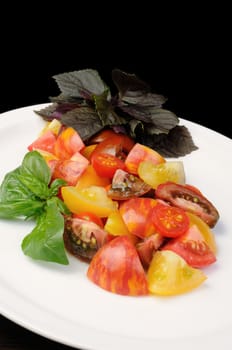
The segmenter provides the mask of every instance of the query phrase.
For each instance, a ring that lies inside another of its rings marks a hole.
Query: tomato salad
[[[212,229],[219,219],[219,213],[212,203],[195,187],[186,184],[184,168],[182,161],[168,161],[153,149],[133,141],[130,137],[112,130],[105,130],[96,135],[85,144],[73,128],[63,125],[55,119],[46,125],[36,140],[28,146],[29,153],[21,169],[21,174],[7,175],[1,187],[2,207],[5,211],[5,217],[10,217],[7,209],[8,199],[4,203],[4,189],[10,182],[12,177],[24,185],[34,194],[29,198],[39,197],[40,201],[36,202],[41,212],[46,208],[45,220],[51,221],[51,216],[56,224],[49,226],[50,233],[58,223],[64,221],[63,230],[59,228],[65,250],[88,263],[87,275],[90,280],[107,291],[123,295],[137,296],[153,294],[160,295],[173,295],[187,292],[199,286],[207,279],[203,268],[216,262],[216,245]],[[24,253],[36,259],[42,259],[67,264],[68,262],[64,252],[60,261],[58,255],[62,250],[61,244],[51,258],[43,248],[43,252],[30,253],[30,245],[36,246],[36,234],[46,231],[39,218],[37,227],[29,238],[25,238],[22,245]],[[39,181],[46,180],[46,196],[38,192],[30,183],[28,164],[42,164],[42,160],[49,170],[49,175],[45,180],[42,174]],[[25,211],[24,216],[33,218],[33,212]],[[59,207],[59,213],[54,212]],[[42,202],[46,198],[46,205]]]

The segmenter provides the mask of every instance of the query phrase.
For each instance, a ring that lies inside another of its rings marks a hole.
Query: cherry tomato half
[[[113,177],[117,169],[125,169],[125,165],[124,162],[115,156],[105,153],[97,153],[92,156],[91,160],[93,167],[99,176],[110,178],[114,178]]]
[[[151,215],[154,226],[158,232],[162,235],[166,237],[177,237],[181,235],[187,231],[190,225],[190,221],[189,218],[183,209],[166,205],[161,204],[159,203],[153,210]]]
[[[168,182],[161,184],[157,187],[156,192],[156,198],[161,199],[170,203],[174,206],[181,208],[190,212],[200,217],[204,221],[211,227],[214,227],[217,222],[219,218],[219,214],[217,210],[213,204],[205,197],[201,194],[199,190],[190,185],[184,186],[186,185],[177,184],[173,182]]]

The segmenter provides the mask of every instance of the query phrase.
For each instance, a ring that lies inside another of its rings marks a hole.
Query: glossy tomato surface
[[[138,295],[148,295],[148,288],[146,275],[140,261],[139,257],[135,248],[127,236],[120,236],[115,238],[103,246],[96,254],[93,258],[88,268],[87,275],[89,279],[100,287],[110,292],[125,295],[137,296]]]
[[[139,197],[141,198],[133,198],[125,201],[121,203],[119,210],[122,217],[130,233],[141,238],[147,237],[148,233],[151,234],[149,219],[151,211],[156,205],[157,201],[153,199],[149,198],[145,198]]]
[[[154,294],[163,296],[174,295],[185,293],[190,291],[199,286],[206,280],[206,276],[201,270],[193,268],[186,263],[185,260],[175,253],[171,251],[157,251],[154,256],[148,270],[148,279],[149,291]]]
[[[176,253],[184,259],[190,266],[198,268],[204,267],[210,265],[216,261],[216,257],[215,255],[206,242],[203,236],[200,231],[196,225],[192,225],[186,233],[180,236],[175,239],[169,241],[163,248],[165,250],[170,250]]]
[[[187,231],[190,225],[190,221],[188,216],[184,210],[180,208],[175,207],[158,203],[152,211],[151,218],[152,216],[152,222],[154,225],[156,230],[161,234],[166,237],[177,237],[181,235]]]

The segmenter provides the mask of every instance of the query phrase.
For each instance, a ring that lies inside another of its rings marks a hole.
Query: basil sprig
[[[64,222],[64,218],[62,214],[70,214],[64,203],[57,196],[60,187],[65,184],[65,180],[57,179],[51,182],[51,172],[46,162],[38,151],[33,151],[26,154],[20,166],[6,175],[0,187],[0,218],[9,219],[34,219],[36,222],[36,226],[23,240],[22,245],[22,249],[25,255],[29,256],[34,259],[43,260],[68,265],[68,260],[66,254],[63,240]]]

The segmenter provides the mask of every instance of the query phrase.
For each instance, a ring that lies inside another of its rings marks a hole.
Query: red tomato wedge
[[[190,221],[188,216],[184,210],[179,208],[166,205],[160,203],[152,210],[151,219],[153,224],[156,230],[162,235],[166,237],[177,237],[185,233],[188,229],[190,225]]]
[[[114,175],[117,169],[125,169],[125,165],[124,162],[115,156],[105,153],[96,153],[92,155],[91,159],[92,165],[95,170],[99,176],[105,177],[108,178],[113,178]]]
[[[116,133],[110,137],[108,137],[98,144],[97,145],[91,155],[91,157],[99,153],[106,153],[117,157],[121,159],[125,159],[127,155],[134,145],[134,141],[129,137],[123,134],[116,134]]]
[[[143,161],[150,161],[156,165],[165,162],[165,160],[159,153],[152,149],[148,147],[138,143],[136,143],[127,156],[125,160],[125,164],[127,168],[128,171],[133,174],[138,174],[138,168],[139,164]]]
[[[48,130],[40,136],[33,142],[28,146],[28,150],[30,151],[35,150],[42,150],[51,153],[53,153],[54,149],[54,146],[56,141],[56,137],[52,131]]]
[[[144,198],[134,198],[124,201],[120,206],[119,210],[122,217],[130,233],[138,237],[143,238],[151,234],[155,231],[150,229],[150,225],[148,221],[150,216],[151,211],[157,204],[156,200],[149,198]]]
[[[215,255],[206,242],[203,235],[197,226],[193,224],[185,234],[181,236],[169,241],[163,248],[163,250],[170,250],[174,252],[183,258],[190,266],[194,267],[199,268],[210,265],[216,261],[216,257]]]
[[[66,127],[59,135],[54,146],[54,151],[55,155],[61,159],[67,159],[71,158],[74,154],[84,148],[84,144],[78,133],[71,127]]]
[[[100,287],[110,292],[123,295],[137,296],[142,295],[148,295],[148,287],[146,275],[143,268],[136,250],[129,237],[125,236],[119,236],[102,246],[98,251],[90,263],[87,273],[88,278]]]
[[[60,178],[66,181],[67,185],[74,186],[75,186],[78,180],[82,174],[86,169],[88,167],[89,161],[83,156],[78,152],[69,159],[65,160],[59,160],[57,163],[53,172],[53,178]]]

